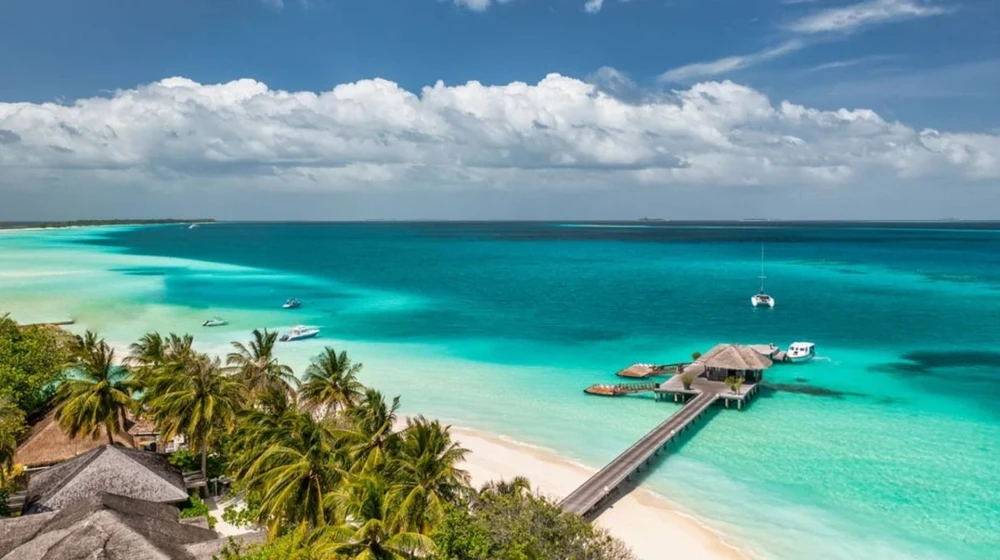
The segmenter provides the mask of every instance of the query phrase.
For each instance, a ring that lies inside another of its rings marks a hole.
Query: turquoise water
[[[816,342],[821,357],[810,364],[775,366],[766,376],[776,386],[744,412],[720,410],[644,481],[754,555],[765,558],[1000,558],[1000,254],[1000,230],[985,227],[681,226],[667,224],[419,223],[362,224],[220,224],[191,230],[176,226],[0,233],[0,306],[24,321],[72,317],[122,343],[149,329],[193,331],[204,349],[219,351],[254,327],[285,328],[299,322],[323,327],[321,340],[281,346],[282,358],[299,368],[324,344],[337,344],[365,363],[364,380],[402,397],[405,408],[546,447],[597,468],[673,411],[675,405],[640,396],[618,399],[589,398],[580,392],[589,383],[615,380],[613,372],[633,362],[672,362],[723,341],[787,345],[796,339]],[[768,291],[778,302],[774,310],[753,310],[748,297],[757,290],[760,244],[765,245]],[[229,327],[207,330],[197,326],[214,313],[228,318]],[[290,295],[303,300],[303,308],[291,312],[277,308]]]

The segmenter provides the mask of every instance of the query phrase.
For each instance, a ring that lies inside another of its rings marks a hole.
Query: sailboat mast
[[[761,293],[764,293],[764,281],[765,277],[764,270],[764,249],[762,244],[761,247],[761,273],[760,277],[761,285]]]

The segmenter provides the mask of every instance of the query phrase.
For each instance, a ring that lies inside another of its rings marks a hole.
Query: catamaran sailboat
[[[764,273],[764,263],[763,246],[761,246],[761,273],[760,277],[761,283],[759,292],[751,297],[751,302],[754,307],[759,307],[761,306],[773,308],[775,304],[775,299],[765,293],[764,286],[764,280],[766,277]]]

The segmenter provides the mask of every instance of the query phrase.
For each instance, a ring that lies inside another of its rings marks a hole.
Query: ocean
[[[635,362],[674,363],[721,342],[789,344],[798,340],[816,342],[818,358],[808,364],[776,365],[764,375],[771,386],[744,411],[718,409],[649,473],[642,482],[756,557],[802,559],[986,559],[1000,555],[1000,225],[939,224],[411,223],[222,223],[190,229],[179,225],[0,232],[0,309],[25,322],[73,319],[121,345],[149,330],[191,332],[204,350],[221,353],[255,327],[285,330],[298,323],[322,327],[321,338],[282,345],[278,356],[300,370],[327,343],[365,364],[361,380],[403,400],[403,413],[420,413],[550,449],[575,462],[598,468],[678,408],[645,395],[606,399],[582,394],[590,383],[617,381],[614,372]],[[763,247],[767,291],[776,299],[775,309],[754,309],[748,300],[758,289]],[[200,323],[215,314],[230,321],[227,327],[205,329]],[[280,309],[289,296],[303,301],[300,310]]]

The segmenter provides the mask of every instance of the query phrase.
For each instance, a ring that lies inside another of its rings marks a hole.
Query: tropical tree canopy
[[[54,395],[56,388],[64,376],[68,355],[68,341],[72,338],[58,329],[39,326],[20,326],[6,315],[0,315],[0,395],[4,395],[30,419],[40,416]]]
[[[337,353],[333,347],[326,347],[321,355],[313,359],[306,371],[305,381],[301,388],[300,395],[307,405],[325,414],[330,412],[354,407],[361,401],[365,388],[357,378],[363,364],[353,364],[345,351]]]
[[[246,389],[250,400],[254,400],[269,389],[277,389],[288,392],[294,391],[298,383],[291,368],[279,362],[274,355],[274,348],[277,341],[277,332],[254,330],[252,334],[253,339],[248,343],[232,342],[233,351],[227,355],[226,364],[237,376]]]
[[[93,332],[87,331],[85,335],[78,337],[71,349],[73,373],[60,385],[58,397],[60,403],[56,411],[56,416],[64,430],[72,437],[85,436],[95,436],[103,430],[108,443],[113,443],[113,435],[120,433],[124,428],[128,412],[137,407],[132,395],[138,387],[125,367],[114,364],[114,350]]]

